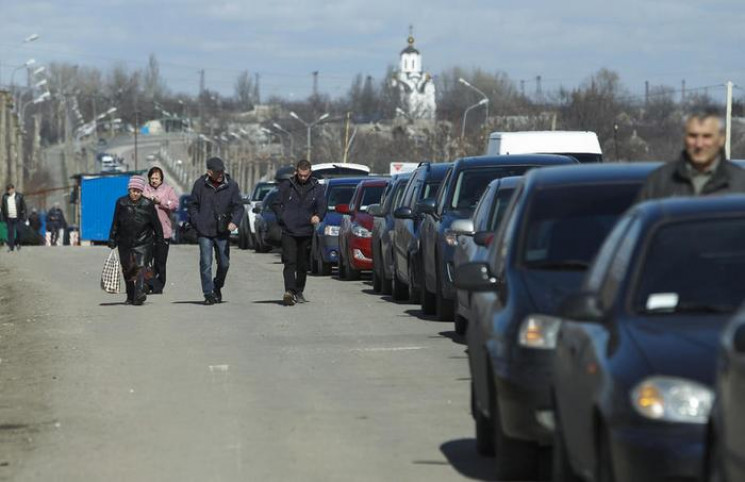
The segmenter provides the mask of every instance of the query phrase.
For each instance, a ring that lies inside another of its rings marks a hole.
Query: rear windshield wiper
[[[565,270],[569,271],[578,270],[586,270],[589,266],[588,262],[580,260],[545,260],[547,261],[542,261],[527,263],[526,267],[530,269],[547,270],[554,270],[561,271]]]
[[[736,307],[732,305],[722,304],[687,303],[680,303],[677,306],[644,310],[644,313],[653,314],[664,314],[687,313],[711,313],[716,314],[727,313],[731,313],[735,311]]]

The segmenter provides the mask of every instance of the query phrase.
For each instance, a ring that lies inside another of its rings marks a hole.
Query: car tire
[[[420,303],[421,297],[421,288],[417,290],[414,284],[412,277],[414,272],[413,267],[409,262],[409,273],[408,294],[409,302],[416,304]]]
[[[351,263],[351,260],[347,259],[346,270],[346,279],[349,281],[355,281],[360,279],[361,275],[361,271],[357,269],[354,268]]]
[[[455,317],[454,328],[455,332],[459,335],[463,335],[467,332],[468,320],[461,315],[456,315]]]
[[[616,478],[615,479],[609,435],[605,427],[601,426],[598,431],[598,438],[596,446],[598,451],[597,458],[596,475],[595,480],[599,482],[615,482]]]
[[[493,428],[491,420],[477,409],[475,403],[475,393],[473,383],[471,383],[471,409],[474,420],[475,429],[476,449],[479,454],[486,457],[494,457],[495,451],[493,436]]]
[[[540,457],[539,446],[534,443],[509,437],[502,431],[498,399],[498,395],[494,393],[491,401],[492,405],[491,416],[496,467],[496,476],[498,480],[536,480],[539,472]]]
[[[400,280],[394,269],[394,274],[392,282],[392,296],[394,301],[401,302],[408,300],[408,286],[400,281]]]
[[[337,261],[338,267],[337,274],[339,279],[341,280],[345,280],[346,278],[346,266],[342,252],[341,248],[339,251],[338,262]]]
[[[440,277],[438,273],[435,298],[435,310],[438,320],[443,321],[454,321],[454,301],[445,299],[442,293]]]
[[[558,410],[555,410],[556,425],[553,436],[553,441],[552,460],[551,464],[552,468],[552,475],[551,480],[555,482],[581,482],[582,480],[574,471],[569,460],[561,423],[558,416]],[[555,402],[553,407],[556,407]]]
[[[422,312],[426,315],[432,315],[436,313],[436,295],[430,292],[426,289],[426,285],[423,280],[420,290],[421,296],[421,308]]]
[[[393,286],[393,281],[394,280],[385,278],[385,277],[384,273],[381,280],[381,294],[386,295],[390,295],[392,294]]]
[[[310,252],[309,261],[310,271],[312,275],[319,275],[319,267],[317,261],[316,254],[315,243],[312,243],[311,249]]]
[[[248,236],[243,227],[240,227],[239,229],[238,244],[238,248],[242,250],[246,250],[249,249],[248,242]]]
[[[372,273],[372,279],[373,291],[376,293],[380,293],[382,290],[382,282],[380,276],[378,272],[374,266]]]
[[[319,264],[319,273],[324,276],[330,276],[332,272],[332,264],[324,261],[325,260],[321,257],[320,256],[318,260]]]
[[[250,227],[250,223],[246,222],[246,239],[247,247],[244,249],[251,249],[254,247],[255,241],[255,236]]]

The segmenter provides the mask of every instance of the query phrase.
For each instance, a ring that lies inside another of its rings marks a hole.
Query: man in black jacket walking
[[[218,157],[213,157],[207,160],[207,173],[196,180],[191,193],[193,200],[188,209],[191,223],[197,231],[200,250],[200,277],[205,306],[223,302],[222,291],[229,267],[230,232],[236,229],[245,212],[238,185],[225,171],[224,162]],[[212,252],[216,255],[217,269],[213,279],[212,273]]]
[[[7,231],[7,239],[8,251],[12,252],[17,245],[19,252],[21,248],[20,239],[20,234],[17,226],[24,221],[26,217],[26,206],[24,198],[22,194],[17,192],[13,184],[7,184],[6,191],[2,197],[2,204],[1,208],[3,219],[6,223]]]
[[[284,264],[283,275],[285,292],[283,296],[283,302],[288,306],[307,301],[303,293],[305,287],[307,275],[309,250],[314,228],[324,218],[327,208],[323,188],[316,178],[311,176],[312,172],[311,163],[304,159],[297,162],[295,175],[280,182],[278,187],[279,193],[272,207],[277,216],[278,222],[282,229],[282,256]]]
[[[667,163],[650,173],[638,197],[638,201],[675,196],[698,196],[737,193],[745,193],[745,170],[726,159],[723,148],[725,140],[724,126],[720,117],[715,112],[702,112],[690,115],[685,123],[684,150],[677,161]]]

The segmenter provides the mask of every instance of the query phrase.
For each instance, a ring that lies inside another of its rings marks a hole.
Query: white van
[[[602,153],[596,133],[589,131],[520,131],[516,132],[494,132],[490,134],[485,155],[535,154],[560,154],[574,156],[580,163],[593,163],[602,162]]]

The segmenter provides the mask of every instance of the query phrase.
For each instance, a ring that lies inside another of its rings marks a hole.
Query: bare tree
[[[239,108],[244,111],[248,111],[252,110],[255,101],[254,96],[254,92],[256,87],[248,71],[247,70],[240,73],[235,83],[235,99]]]

